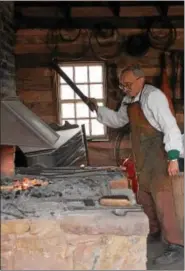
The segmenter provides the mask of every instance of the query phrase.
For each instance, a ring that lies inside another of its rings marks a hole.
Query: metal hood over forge
[[[64,130],[55,131],[30,110],[20,101],[18,97],[8,97],[1,100],[1,120],[0,145],[18,146],[26,156],[27,164],[28,166],[41,165],[45,167],[56,167],[70,165],[75,163],[81,159],[85,158],[86,153],[84,143],[84,138],[81,127],[72,128]]]
[[[30,110],[20,101],[18,97],[9,97],[1,100],[1,126],[0,137],[1,145],[16,145],[20,147],[26,147],[44,149],[52,149],[55,144],[60,137],[60,136]]]

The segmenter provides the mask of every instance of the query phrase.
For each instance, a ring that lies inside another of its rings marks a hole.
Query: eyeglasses
[[[136,78],[134,82],[128,82],[124,84],[119,83],[121,84],[119,84],[119,88],[122,90],[127,89],[131,89],[132,85],[139,79],[142,77],[137,77],[139,78]]]

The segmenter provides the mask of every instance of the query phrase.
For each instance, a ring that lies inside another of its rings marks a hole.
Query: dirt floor
[[[157,243],[148,245],[147,246],[147,255],[148,261],[146,267],[147,265],[147,270],[184,270],[184,260],[175,264],[171,265],[163,266],[165,265],[153,265],[153,259],[161,254],[162,254],[164,248],[164,244],[163,244],[160,242]]]

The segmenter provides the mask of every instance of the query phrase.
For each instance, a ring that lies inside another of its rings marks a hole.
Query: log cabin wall
[[[16,34],[16,44],[15,48],[16,62],[17,93],[24,104],[34,112],[47,123],[58,122],[57,90],[56,77],[55,73],[51,70],[49,66],[52,56],[51,50],[52,46],[47,44],[49,29],[19,29]],[[112,109],[117,107],[119,100],[119,92],[117,87],[112,83],[111,76],[111,69],[115,72],[115,66],[116,71],[128,64],[139,63],[145,71],[147,82],[151,83],[157,86],[157,80],[161,70],[160,65],[160,57],[161,51],[156,49],[150,48],[146,54],[142,57],[136,58],[129,56],[123,49],[119,56],[110,61],[105,61],[106,65],[106,105]],[[113,154],[114,140],[117,132],[109,128],[108,133],[108,142],[89,142],[89,153],[91,165],[115,165],[115,159]],[[79,55],[85,47],[83,46],[88,46],[88,33],[87,29],[82,29],[81,35],[76,42],[65,42],[58,44],[57,52],[60,53],[61,61],[67,62],[68,61],[73,62],[74,57]],[[155,8],[151,7],[125,7],[120,9],[120,17],[131,14],[136,17],[149,15],[154,16],[158,13]],[[85,12],[89,16],[103,16],[110,16],[111,11],[107,8],[100,8],[72,8],[72,16],[83,16]],[[37,7],[22,8],[22,14],[30,16],[52,16],[57,13],[55,8],[48,7],[42,8],[42,13],[38,6]],[[176,40],[169,50],[184,50],[184,28],[176,28],[177,35]],[[111,56],[116,50],[117,43],[115,42],[113,45],[102,47],[94,45],[97,54]],[[118,30],[122,38],[134,34],[143,32],[143,30],[137,29],[129,29],[123,28]],[[184,6],[174,6],[169,8],[168,15],[183,15],[184,11]],[[101,61],[89,50],[81,60],[82,62],[91,61]],[[178,122],[183,126],[184,115],[182,105],[176,111]],[[170,77],[171,66],[169,61],[168,71]]]
[[[6,97],[11,96],[16,94],[15,77],[15,67],[14,46],[15,41],[14,22],[14,6],[13,2],[9,1],[10,2],[2,2],[1,0],[0,5],[0,98],[2,97]]]

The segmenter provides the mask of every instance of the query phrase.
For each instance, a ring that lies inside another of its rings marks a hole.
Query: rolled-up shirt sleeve
[[[122,127],[128,123],[129,121],[128,115],[127,112],[127,105],[123,105],[123,103],[120,108],[117,112],[108,108],[104,106],[99,107],[97,113],[97,120],[101,123],[111,128],[118,128]]]
[[[158,124],[160,129],[164,134],[163,142],[165,146],[165,150],[168,154],[169,161],[170,160],[179,158],[179,156],[181,156],[183,152],[183,148],[182,137],[181,132],[178,126],[175,118],[171,112],[168,101],[166,97],[162,92],[163,91],[154,91],[149,95],[148,100],[148,107],[151,111],[153,115],[154,118]]]

